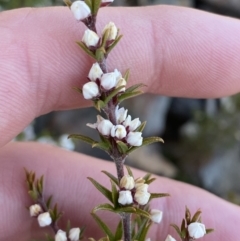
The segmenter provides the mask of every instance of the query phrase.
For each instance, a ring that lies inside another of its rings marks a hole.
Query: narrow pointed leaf
[[[127,170],[129,176],[132,176],[134,178],[133,174],[130,167],[129,166],[125,166]]]
[[[67,7],[68,6],[70,8],[72,4],[73,3],[69,0],[63,0]]]
[[[159,137],[146,137],[148,138],[144,138],[143,141],[142,146],[148,145],[156,142],[160,142],[164,143],[163,139]]]
[[[125,213],[123,212],[130,213],[135,213],[136,212],[136,208],[132,207],[121,207],[123,208],[119,208],[115,209],[115,212],[120,213]]]
[[[176,224],[172,224],[169,226],[172,226],[176,231],[181,238],[181,231],[177,225]]]
[[[130,73],[130,69],[127,69],[127,70],[124,75],[123,77],[126,81],[127,82],[129,78]]]
[[[101,109],[105,107],[105,103],[101,100],[98,100],[94,102],[94,106],[100,113],[101,111]]]
[[[145,181],[146,183],[148,180],[152,175],[153,174],[148,173],[146,174],[145,175],[143,178]]]
[[[145,229],[148,222],[148,219],[146,219],[142,222],[141,222],[140,226],[138,228],[137,233],[133,236],[133,240],[139,240],[144,229]]]
[[[121,86],[115,89],[108,95],[104,101],[105,105],[115,96],[120,92],[118,91],[122,91],[120,90],[124,88],[124,86]]]
[[[51,205],[52,200],[52,196],[53,198],[52,194],[47,200],[46,205],[49,210]]]
[[[92,148],[97,148],[101,149],[105,151],[109,151],[110,150],[110,146],[106,143],[102,142],[97,142],[99,143],[94,143],[92,146]]]
[[[125,92],[129,93],[134,91],[142,87],[146,87],[147,86],[141,83],[139,84],[137,84],[132,86],[128,88],[127,88]]]
[[[114,236],[110,229],[108,227],[96,214],[93,213],[91,214],[99,226],[103,231],[109,238],[110,241],[114,241]]]
[[[111,191],[110,191],[106,188],[100,184],[92,178],[88,177],[88,178],[97,189],[110,201],[113,202],[112,198],[112,194]]]
[[[139,214],[138,215],[148,218],[149,220],[151,217],[149,213],[139,208],[134,208],[136,209],[135,214]]]
[[[96,0],[92,1],[93,4],[92,9],[92,13],[93,15],[97,15],[97,13],[99,9],[101,4],[101,0]]]
[[[167,197],[171,195],[167,193],[151,193],[150,199],[159,198],[163,197]]]
[[[80,93],[81,95],[82,93],[82,89],[77,87],[73,87],[72,89]]]
[[[108,55],[111,51],[117,44],[123,36],[124,35],[119,35],[121,36],[118,36],[114,42],[107,48],[106,54]]]
[[[150,185],[148,184],[151,184],[154,180],[155,182],[156,178],[152,178],[148,180],[147,179],[146,184]]]
[[[68,136],[68,140],[70,138],[82,140],[82,141],[91,145],[93,145],[99,143],[89,137],[83,135],[77,134],[72,134]]]
[[[116,240],[121,240],[122,239],[123,231],[122,222],[121,219],[116,229],[115,234],[115,240],[118,241]]]
[[[147,122],[145,121],[142,123],[141,124],[135,131],[136,132],[143,132],[143,131],[145,127]]]
[[[182,220],[181,229],[181,238],[183,238],[183,240],[186,236],[187,231],[185,225],[185,219]]]
[[[36,201],[38,197],[38,194],[35,192],[30,190],[29,192],[28,190],[28,193],[33,200]]]
[[[191,220],[191,215],[190,211],[187,207],[186,205],[185,216],[185,218],[187,222],[187,224],[190,224]]]
[[[124,154],[128,151],[128,147],[124,142],[120,141],[116,141],[118,149],[122,154]]]
[[[92,1],[90,0],[85,0],[84,2],[86,3],[91,10],[92,13]]]
[[[117,178],[110,173],[106,171],[101,171],[108,176],[118,187],[119,185],[119,183]]]
[[[146,227],[144,228],[138,241],[145,241],[148,233],[149,229],[150,228],[152,223],[148,223],[150,224],[146,225]]]
[[[95,59],[96,59],[96,56],[92,53],[93,52],[89,50],[86,45],[82,42],[77,42],[78,45],[90,56]]]
[[[104,210],[114,212],[114,207],[111,205],[107,203],[103,204],[101,204],[95,207],[94,208],[92,211],[94,213],[101,210],[102,212]]]
[[[111,180],[112,194],[112,198],[114,206],[115,207],[119,206],[118,205],[118,191],[115,183]]]
[[[214,229],[206,229],[206,234],[208,234],[214,231]]]
[[[201,214],[202,213],[201,210],[198,210],[194,215],[192,218],[191,222],[197,222],[198,221]]]
[[[119,96],[118,97],[118,101],[121,102],[127,99],[135,97],[139,95],[143,94],[143,91],[136,91],[132,92],[128,92],[130,93],[126,92],[124,93]]]

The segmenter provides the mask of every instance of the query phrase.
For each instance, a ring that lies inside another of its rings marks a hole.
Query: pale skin
[[[37,226],[36,220],[30,218],[25,206],[32,204],[26,193],[23,167],[45,175],[45,196],[52,194],[65,214],[65,220],[71,219],[74,226],[88,226],[86,237],[100,238],[101,234],[88,213],[97,204],[106,202],[85,177],[89,176],[94,177],[101,183],[109,185],[109,181],[100,171],[105,170],[115,173],[114,164],[92,158],[84,155],[34,143],[8,143],[36,117],[54,110],[78,108],[91,105],[71,89],[74,86],[82,86],[85,81],[93,60],[86,56],[74,42],[81,39],[84,29],[83,24],[76,22],[67,8],[43,8],[41,9],[22,9],[0,13],[0,148],[0,201],[1,205],[0,226],[0,240],[8,241],[13,240],[24,241],[39,237],[41,230]],[[161,6],[143,8],[106,8],[101,10],[98,17],[98,28],[113,20],[125,36],[109,57],[109,71],[116,67],[121,71],[131,68],[130,84],[142,82],[148,85],[147,91],[152,93],[171,96],[202,98],[212,98],[228,96],[240,91],[240,21],[203,12],[184,8]],[[149,236],[152,240],[164,240],[169,232],[178,240],[176,233],[169,227],[170,223],[181,223],[186,204],[193,213],[200,207],[203,212],[203,221],[207,227],[217,229],[214,233],[203,238],[204,241],[216,240],[222,241],[239,239],[240,208],[198,188],[161,177],[149,188],[153,192],[168,192],[172,197],[160,199],[151,205],[164,211],[163,223],[154,226]],[[114,223],[113,215],[106,215],[106,222]],[[135,177],[143,176],[143,172],[135,171]]]

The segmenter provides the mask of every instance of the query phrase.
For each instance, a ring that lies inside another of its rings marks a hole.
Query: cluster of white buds
[[[98,63],[94,63],[92,66],[88,75],[88,77],[90,81],[84,84],[82,89],[83,95],[85,99],[92,99],[97,98],[104,92],[108,91],[114,88],[123,87],[119,90],[122,92],[125,91],[126,82],[119,71],[116,69],[112,72],[104,74]],[[94,37],[94,31],[92,35],[93,36],[90,36],[86,34],[83,36],[87,35],[83,39],[86,45],[89,44],[94,45],[98,43],[98,41],[97,37]],[[88,38],[91,40],[87,41],[84,40]],[[86,30],[85,33],[90,31],[93,32],[90,30]]]
[[[128,205],[134,203],[136,203],[140,205],[146,205],[148,202],[151,195],[148,191],[148,184],[145,184],[145,180],[141,178],[138,179],[134,181],[133,177],[128,175],[124,175],[120,181],[120,186],[121,190],[119,191],[119,195],[118,202],[123,205]],[[160,222],[162,218],[162,214],[161,211],[155,210],[151,213],[152,219],[152,221],[156,222]]]
[[[198,239],[202,237],[206,234],[206,230],[205,225],[199,222],[195,222],[191,223],[188,227],[188,231],[189,235],[192,239]]]
[[[141,124],[139,118],[132,120],[130,115],[127,116],[127,112],[128,111],[123,108],[119,108],[117,105],[115,112],[117,120],[118,125],[114,125],[109,121],[98,115],[97,118],[97,122],[93,124],[88,123],[87,125],[91,128],[96,129],[98,130],[100,134],[105,136],[115,138],[115,139],[123,141],[132,146],[141,146],[143,140],[142,136],[142,132],[139,132],[135,131]]]
[[[165,240],[166,241],[176,241],[176,239],[175,239],[170,235],[168,235]]]
[[[55,241],[67,241],[69,237],[70,241],[78,241],[80,236],[80,228],[72,228],[71,230],[70,228],[69,234],[67,239],[67,235],[66,232],[60,229],[57,232],[55,236]]]

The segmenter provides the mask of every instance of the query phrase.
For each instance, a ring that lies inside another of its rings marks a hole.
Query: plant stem
[[[123,213],[122,216],[123,227],[124,233],[124,241],[131,241],[131,214],[127,213]]]

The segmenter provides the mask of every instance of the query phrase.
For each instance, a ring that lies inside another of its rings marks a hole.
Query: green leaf
[[[206,234],[208,234],[214,231],[214,229],[206,229]]]
[[[52,196],[53,198],[52,194],[47,200],[46,205],[49,210],[51,205],[52,200]]]
[[[120,220],[115,232],[115,240],[118,241],[116,240],[121,240],[122,239],[123,231],[122,220]]]
[[[148,235],[149,228],[150,228],[152,223],[151,222],[147,225],[146,226],[145,228],[144,228],[138,241],[145,241],[146,239],[147,233]]]
[[[71,228],[71,223],[69,219],[67,222],[66,229],[66,231],[68,234]],[[81,231],[82,233],[82,230]]]
[[[110,147],[107,143],[103,142],[97,142],[99,143],[94,143],[92,146],[92,148],[96,148],[95,147],[105,151],[109,151],[110,149]]]
[[[113,97],[117,95],[122,88],[124,88],[124,86],[121,86],[115,89],[108,95],[104,101],[105,107],[107,105],[110,100],[112,100]]]
[[[114,207],[111,205],[107,203],[103,204],[101,204],[95,207],[94,208],[92,211],[94,213],[100,210],[103,211],[104,210],[114,212]]]
[[[109,238],[110,241],[114,241],[114,236],[110,229],[108,227],[96,214],[93,213],[91,214],[99,226],[103,231]]]
[[[31,190],[29,190],[28,193],[33,200],[36,201],[38,198],[38,193]]]
[[[113,203],[112,196],[112,195],[111,191],[106,188],[100,184],[92,178],[88,177],[88,178],[97,189],[110,201]]]
[[[181,229],[181,238],[185,238],[186,236],[186,232],[185,223],[185,219],[182,220]]]
[[[171,196],[167,193],[151,193],[150,199],[158,198],[165,197]]]
[[[181,238],[182,233],[181,235],[181,230],[179,228],[176,224],[170,224],[170,226],[172,226],[176,231]]]
[[[194,215],[192,218],[191,223],[193,222],[197,222],[198,221],[201,214],[202,213],[201,210],[198,210]]]
[[[120,141],[116,141],[118,149],[120,153],[124,154],[128,151],[128,147],[124,142]]]
[[[109,181],[111,181],[112,193],[112,198],[114,206],[115,207],[119,206],[118,205],[118,196],[119,196],[117,188],[115,183],[111,180]]]
[[[136,84],[128,88],[127,88],[125,92],[129,93],[134,91],[142,87],[146,87],[147,86],[141,83],[140,84]]]
[[[138,132],[143,132],[143,131],[145,127],[147,122],[146,121],[142,123],[141,124],[135,131]]]
[[[92,0],[93,5],[92,8],[92,13],[93,15],[97,15],[97,13],[99,9],[101,4],[101,0]]]
[[[118,97],[118,102],[121,102],[127,99],[135,97],[139,95],[143,94],[143,91],[141,91],[129,92],[129,93],[125,91],[124,93],[119,96]]]
[[[138,228],[137,233],[134,235],[132,240],[139,240],[142,234],[144,229],[145,229],[148,222],[148,219],[144,219],[146,220],[143,220]]]
[[[191,221],[191,215],[190,211],[187,207],[186,205],[185,216],[185,217],[187,224],[188,225],[189,225]]]
[[[156,178],[152,178],[148,180],[145,182],[145,183],[149,185],[150,184],[154,181],[156,180]]]
[[[82,89],[81,89],[77,87],[73,87],[72,89],[76,91],[81,94],[82,94]]]
[[[130,69],[127,69],[127,70],[124,75],[123,77],[126,81],[127,82],[129,78],[130,73]]]
[[[70,8],[72,4],[73,3],[69,0],[63,0],[67,7],[68,6]]]
[[[108,47],[106,51],[106,55],[108,55],[117,44],[123,36],[124,35],[119,35],[121,36],[118,36],[112,44]]]
[[[101,111],[101,109],[105,107],[105,103],[101,100],[98,100],[94,102],[94,106],[100,113]]]
[[[119,185],[119,183],[117,178],[110,173],[106,171],[101,171],[108,176],[118,187]]]
[[[125,166],[127,170],[129,176],[132,176],[134,178],[133,174],[130,167],[129,166]]]
[[[135,213],[136,212],[136,208],[132,207],[123,207],[115,209],[115,212],[118,213]]]
[[[148,138],[143,138],[143,141],[142,146],[148,145],[156,142],[160,142],[164,143],[163,139],[159,137],[146,137]]]
[[[82,141],[91,145],[93,145],[99,143],[89,137],[83,135],[77,134],[72,134],[67,137],[70,138],[82,140]]]
[[[92,51],[88,49],[86,45],[82,42],[77,42],[78,45],[90,56],[96,60],[96,57]]]
[[[148,174],[144,174],[146,175],[142,178],[146,181],[144,182],[148,181],[148,179],[153,175],[149,173],[146,173]]]
[[[135,214],[137,214],[141,216],[146,217],[148,219],[152,218],[151,217],[149,213],[139,208],[134,208],[136,209]]]

